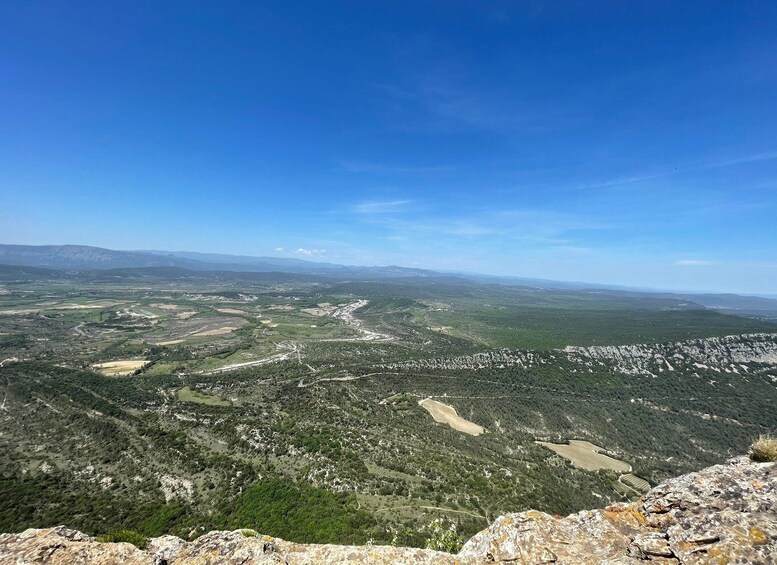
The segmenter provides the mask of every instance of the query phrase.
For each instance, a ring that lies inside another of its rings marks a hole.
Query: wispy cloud
[[[384,96],[390,119],[389,129],[404,131],[432,131],[436,132],[477,130],[507,134],[532,130],[545,130],[555,124],[573,119],[567,112],[538,101],[524,99],[503,88],[485,88],[482,84],[472,85],[462,80],[456,63],[452,68],[444,64],[442,68],[432,68],[408,77],[400,86],[393,84],[374,84],[380,95]]]
[[[358,214],[370,215],[371,214],[383,214],[399,212],[405,209],[412,201],[410,200],[379,200],[377,201],[365,201],[354,204],[351,208],[352,211]]]
[[[614,187],[640,183],[651,180],[668,177],[678,173],[677,169],[673,171],[653,174],[641,174],[615,178],[610,180],[581,185],[575,188],[581,190]]]
[[[715,169],[744,164],[773,160],[777,159],[777,151],[764,152],[732,158],[707,161],[699,164],[673,168],[651,173],[643,173],[621,177],[617,177],[613,179],[581,185],[575,188],[579,190],[615,187],[629,185],[672,176]]]
[[[675,264],[679,266],[709,266],[719,264],[715,261],[706,260],[690,259],[683,259],[675,261]]]
[[[293,252],[298,255],[310,257],[317,256],[322,256],[327,253],[325,249],[313,249],[299,248]]]
[[[575,255],[581,255],[593,253],[597,250],[591,247],[568,245],[558,245],[550,248],[552,250]]]
[[[463,215],[449,214],[420,206],[414,207],[412,215],[407,208],[408,201],[364,202],[360,208],[352,207],[352,211],[358,213],[361,221],[388,230],[395,241],[402,241],[411,237],[435,237],[440,241],[444,238],[452,240],[460,239],[470,241],[482,238],[498,238],[531,245],[548,246],[569,246],[569,251],[577,245],[569,239],[575,232],[606,229],[613,227],[577,215],[532,209],[502,209],[486,208]],[[418,210],[425,211],[419,215]]]
[[[773,160],[777,159],[777,151],[772,151],[770,152],[766,152],[754,154],[737,158],[726,159],[710,163],[705,167],[700,168],[714,168],[730,166],[755,162]]]
[[[351,160],[341,160],[338,164],[338,169],[352,173],[394,174],[425,174],[450,172],[456,169],[455,167],[444,165],[438,165],[424,166],[401,164],[390,164],[367,161]]]

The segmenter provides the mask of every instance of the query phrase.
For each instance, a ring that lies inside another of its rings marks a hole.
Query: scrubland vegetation
[[[118,281],[4,280],[0,304],[0,531],[13,531],[64,523],[92,534],[139,543],[147,537],[170,533],[189,538],[212,529],[247,529],[300,542],[382,543],[455,545],[504,512],[533,508],[561,515],[634,497],[636,482],[618,481],[622,468],[586,470],[536,443],[584,440],[602,447],[602,453],[631,467],[635,475],[651,483],[743,453],[753,437],[765,436],[752,447],[753,458],[774,456],[774,440],[766,436],[777,429],[777,327],[763,320],[725,315],[670,299],[634,299],[596,294],[422,281],[389,282],[183,280],[167,281],[132,274]],[[435,420],[418,402],[427,398],[454,409],[459,417],[486,429],[482,435],[470,435]],[[130,360],[135,374],[106,376],[93,369]]]

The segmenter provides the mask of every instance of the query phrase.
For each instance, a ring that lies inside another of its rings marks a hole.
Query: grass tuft
[[[767,435],[762,435],[751,445],[750,452],[750,459],[757,462],[777,462],[777,438]]]

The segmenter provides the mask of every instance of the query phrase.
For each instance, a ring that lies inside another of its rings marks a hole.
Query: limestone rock
[[[0,563],[20,565],[43,563],[52,565],[105,564],[148,565],[154,560],[146,553],[127,543],[102,544],[94,542],[93,538],[79,532],[61,526],[56,528],[42,529],[30,529],[18,534],[0,534]]]
[[[174,536],[164,536],[152,539],[144,551],[126,543],[101,543],[86,535],[63,527],[45,529],[30,529],[18,534],[0,534],[0,563],[61,565],[82,564],[117,565],[176,565],[279,564],[300,565],[352,563],[350,564],[463,565],[462,561],[450,554],[428,550],[385,546],[350,546],[298,544],[267,536],[246,536],[240,531],[213,531],[189,543]]]
[[[744,457],[727,463],[666,481],[632,504],[613,505],[605,509],[580,512],[564,518],[556,518],[541,512],[529,511],[505,515],[467,542],[458,556],[427,550],[381,546],[304,545],[246,532],[211,532],[188,542],[174,536],[164,536],[152,539],[144,551],[126,543],[100,543],[80,532],[61,527],[0,535],[0,562],[19,565],[43,563],[54,565],[85,564],[171,565],[178,564],[280,564],[299,565],[351,563],[356,564],[471,565],[494,562],[534,565],[555,563],[559,565],[636,565],[647,561],[659,564],[777,564],[777,463],[752,463]]]
[[[653,489],[637,502],[627,505],[615,505],[603,510],[585,511],[558,520],[540,512],[531,511],[503,516],[465,544],[458,556],[464,559],[532,564],[551,563],[577,565],[624,564],[645,561],[688,564],[725,563],[777,564],[777,463],[752,463],[746,458],[737,458],[727,463],[666,481]]]

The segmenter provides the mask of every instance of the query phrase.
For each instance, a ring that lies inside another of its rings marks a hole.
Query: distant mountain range
[[[381,267],[348,266],[289,258],[240,256],[208,253],[156,251],[120,251],[90,246],[70,245],[48,245],[40,246],[0,244],[0,264],[67,270],[81,270],[153,267],[175,267],[197,271],[278,272],[327,276],[339,278],[383,278],[440,276],[433,271],[393,266]]]
[[[701,307],[728,313],[777,320],[777,300],[772,298],[745,296],[733,294],[703,294],[632,290],[620,287],[595,284],[512,277],[502,277],[469,273],[442,273],[430,270],[391,266],[379,267],[342,265],[309,261],[294,258],[260,257],[178,251],[121,251],[89,246],[71,245],[51,245],[37,246],[0,244],[0,265],[6,265],[2,270],[3,279],[18,276],[22,278],[66,278],[67,271],[79,271],[81,279],[100,280],[133,277],[176,279],[194,278],[209,273],[209,278],[259,280],[269,278],[276,280],[289,280],[289,274],[301,278],[318,277],[334,280],[379,280],[444,282],[448,283],[506,285],[541,289],[604,293],[615,295],[643,295],[691,302]]]

